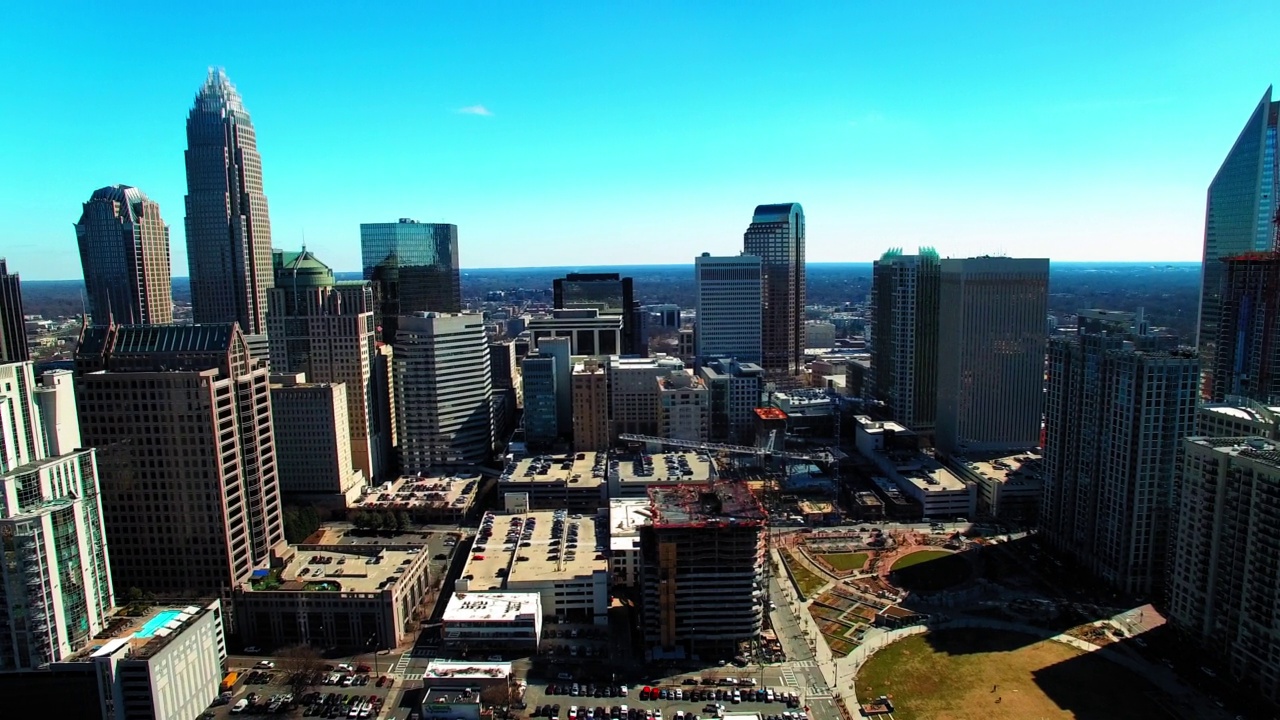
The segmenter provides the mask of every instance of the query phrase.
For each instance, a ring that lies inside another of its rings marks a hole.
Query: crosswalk
[[[391,672],[401,677],[407,669],[413,653],[411,652],[407,652],[402,654],[398,662],[393,668]]]
[[[792,667],[799,668],[814,668],[818,667],[818,663],[813,659],[807,660],[797,661],[790,663]]]
[[[798,682],[794,670],[789,667],[782,669],[781,675],[784,685],[791,687],[792,686],[798,686]]]

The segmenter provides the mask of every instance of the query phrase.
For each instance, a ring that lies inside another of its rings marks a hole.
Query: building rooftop
[[[529,583],[579,578],[608,570],[604,552],[603,537],[598,537],[595,516],[571,515],[560,509],[507,515],[486,513],[461,577],[468,578],[467,592],[506,590],[509,583]]]
[[[541,597],[540,593],[489,593],[455,592],[450,597],[441,619],[444,623],[457,622],[475,622],[479,621],[510,622],[522,617],[537,618],[542,616]]]
[[[358,506],[372,509],[411,509],[418,508],[443,510],[450,509],[465,513],[476,500],[483,478],[479,473],[456,473],[438,477],[403,476],[391,482],[375,487],[369,494],[362,496],[358,502]]]
[[[529,484],[534,485],[561,484],[583,490],[597,488],[606,481],[607,453],[586,452],[566,455],[540,455],[526,458],[509,463],[500,478],[500,483],[507,485]]]
[[[925,493],[966,491],[968,486],[950,469],[945,467],[933,457],[920,451],[913,453],[878,453],[881,469],[891,470],[921,490]]]
[[[757,526],[763,524],[766,514],[756,497],[743,483],[721,483],[710,486],[686,484],[649,488],[650,511],[654,527],[707,526]]]
[[[609,548],[613,552],[638,550],[640,529],[651,523],[649,500],[640,498],[633,499],[611,499],[609,507]]]
[[[985,458],[976,460],[970,455],[966,464],[970,471],[997,483],[1013,485],[1039,485],[1042,477],[1043,457],[1039,452],[1030,451],[1011,455]]]
[[[249,592],[295,592],[376,593],[392,587],[402,575],[406,575],[415,562],[426,562],[426,556],[420,549],[400,550],[377,547],[350,551],[322,550],[299,552],[289,565],[264,579],[255,580],[242,584],[242,589]]]
[[[756,416],[764,420],[787,420],[787,414],[779,408],[773,407],[761,407],[755,409]]]
[[[391,547],[405,549],[413,549],[426,546],[433,535],[466,534],[461,529],[453,533],[403,532],[393,535],[380,534],[374,535],[357,530],[345,523],[322,525],[319,529],[297,546],[318,549],[341,549],[345,547]]]
[[[512,671],[512,664],[508,662],[490,662],[435,660],[430,660],[422,677],[424,681],[446,679],[452,680],[483,679],[491,679],[511,676]]]
[[[95,658],[116,653],[121,647],[129,646],[129,659],[144,660],[156,654],[190,625],[190,621],[208,612],[213,600],[197,600],[190,604],[162,604],[151,607],[144,614],[134,617],[118,613],[110,618],[106,627],[86,646],[63,662],[89,662]]]
[[[609,473],[616,473],[619,482],[624,485],[649,485],[667,483],[682,483],[705,484],[711,481],[715,468],[709,455],[693,452],[669,452],[655,455],[641,454],[616,454],[610,458]]]
[[[1199,437],[1187,439],[1193,442],[1228,454],[1258,461],[1280,469],[1280,449],[1274,441],[1264,438],[1256,437],[1220,438]]]

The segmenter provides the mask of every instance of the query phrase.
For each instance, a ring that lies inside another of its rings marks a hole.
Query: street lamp
[[[378,634],[376,629],[370,636],[365,646],[368,648],[372,647],[373,665],[374,674],[378,676],[377,661],[377,652],[376,643]]]

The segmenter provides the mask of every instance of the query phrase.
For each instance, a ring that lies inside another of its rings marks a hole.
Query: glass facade
[[[0,363],[8,363],[26,361],[29,356],[25,327],[19,274],[9,274],[5,259],[0,257]]]
[[[1217,351],[1223,287],[1226,277],[1223,259],[1251,252],[1267,252],[1275,249],[1277,241],[1277,194],[1280,190],[1280,160],[1277,156],[1277,117],[1280,112],[1280,102],[1272,101],[1272,89],[1268,88],[1210,184],[1207,197],[1198,342],[1203,372],[1202,393],[1209,393],[1214,384],[1214,361]]]
[[[796,375],[803,369],[804,331],[806,287],[805,282],[805,224],[803,210],[798,202],[757,206],[751,224],[744,235],[744,254],[761,257],[764,289],[762,324],[762,365],[769,374]]]
[[[267,291],[272,287],[271,230],[254,127],[237,91],[222,70],[211,70],[188,116],[186,163],[188,191],[186,197],[186,235],[194,320],[196,324],[238,322],[244,333],[256,335],[266,332]]]
[[[159,206],[136,188],[120,185],[98,189],[84,205],[80,220],[75,226],[86,287],[89,315],[96,324],[106,324],[108,313],[116,322],[124,324],[168,324],[172,322],[171,274],[170,270],[169,229],[162,220]]]
[[[375,320],[381,328],[380,340],[394,344],[399,316],[425,311],[456,313],[462,311],[457,226],[450,224],[422,223],[402,217],[397,223],[361,223],[361,244],[364,279],[372,282],[374,291]]]

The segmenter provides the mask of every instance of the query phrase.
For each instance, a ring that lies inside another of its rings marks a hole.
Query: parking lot
[[[525,694],[524,702],[531,717],[557,718],[563,720],[701,720],[729,712],[756,712],[768,720],[808,720],[796,688],[760,687],[753,678],[680,677],[668,679],[657,685],[612,685],[577,682],[567,673],[547,684],[530,685]]]
[[[290,674],[267,669],[246,671],[240,675],[225,702],[204,713],[205,718],[223,718],[240,715],[287,714],[294,716],[332,718],[375,718],[389,716],[383,709],[387,706],[397,708],[403,685],[384,675],[373,675],[363,666],[330,666],[312,675],[313,683],[295,696]]]

